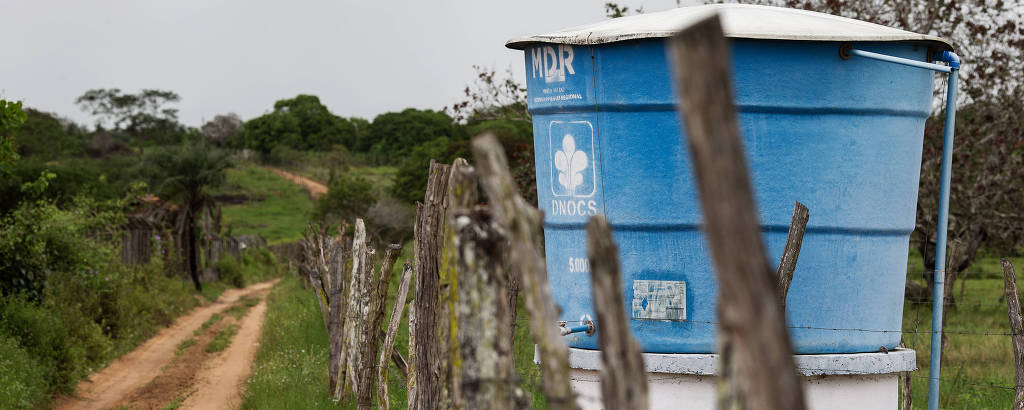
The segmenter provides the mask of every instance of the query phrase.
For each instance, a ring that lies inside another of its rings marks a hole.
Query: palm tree
[[[213,205],[213,199],[208,190],[221,184],[225,178],[225,170],[233,165],[227,152],[212,148],[202,141],[186,141],[180,145],[159,150],[150,150],[143,164],[151,170],[151,176],[159,196],[167,200],[179,201],[183,207],[181,217],[184,224],[184,248],[186,255],[187,268],[197,290],[201,290],[198,274],[198,245],[196,227],[196,220],[204,208]]]

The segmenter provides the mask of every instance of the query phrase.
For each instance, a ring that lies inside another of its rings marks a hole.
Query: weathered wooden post
[[[530,326],[540,354],[544,390],[550,409],[578,409],[570,384],[567,347],[558,330],[558,308],[553,299],[548,281],[545,260],[541,249],[536,245],[540,243],[542,214],[523,200],[508,170],[507,157],[496,137],[490,133],[473,138],[472,145],[477,172],[487,195],[494,221],[508,233],[510,241],[509,259],[512,269],[519,273],[526,307],[530,314]]]
[[[416,375],[410,377],[414,384],[415,394],[410,395],[410,409],[415,410],[447,407],[448,398],[446,390],[448,367],[447,362],[448,348],[447,338],[442,336],[442,326],[448,323],[441,297],[440,278],[441,258],[444,242],[442,237],[444,220],[447,207],[447,188],[451,166],[431,162],[424,202],[417,204],[417,214],[414,229],[415,251],[415,299],[412,308],[415,312],[415,346],[410,346],[416,353],[410,352],[410,373],[415,369]]]
[[[378,408],[381,410],[386,410],[390,408],[390,402],[388,392],[388,378],[389,370],[387,362],[393,350],[396,336],[402,318],[413,270],[410,263],[407,259],[404,265],[401,281],[392,311],[385,337],[380,352],[378,360],[377,384],[378,388]]]
[[[466,159],[456,157],[451,166],[447,188],[447,208],[443,223],[443,237],[440,277],[442,308],[441,316],[449,318],[447,325],[439,329],[439,337],[446,340],[448,370],[446,387],[451,407],[464,409],[465,405],[462,401],[463,395],[460,391],[462,377],[460,373],[461,352],[459,332],[460,322],[458,315],[460,296],[460,277],[461,271],[458,260],[456,240],[458,234],[453,213],[457,210],[471,208],[478,200],[476,181]]]
[[[457,355],[453,360],[452,372],[456,394],[453,398],[457,408],[476,409],[513,409],[526,407],[525,396],[516,384],[512,347],[512,337],[507,328],[511,311],[507,302],[508,280],[504,259],[507,238],[493,220],[487,208],[473,206],[477,203],[476,178],[469,166],[454,166],[452,171],[449,222],[454,229],[453,253],[457,262],[458,278],[458,296],[455,308],[456,332],[453,345],[458,348]]]
[[[601,396],[606,409],[630,409],[643,410],[649,407],[647,379],[641,347],[633,337],[623,301],[622,277],[620,269],[619,251],[612,236],[611,227],[603,216],[592,217],[587,225],[587,251],[590,262],[593,298],[597,319],[597,332],[601,349]]]
[[[366,410],[371,408],[375,390],[374,377],[378,373],[375,366],[378,358],[378,349],[381,343],[379,336],[380,328],[384,315],[386,305],[387,293],[393,269],[403,246],[396,244],[391,244],[387,249],[377,274],[373,274],[372,263],[369,267],[369,273],[362,300],[366,303],[364,308],[363,323],[359,357],[357,402],[359,410]]]
[[[669,46],[674,62],[674,72],[680,100],[680,111],[696,173],[705,226],[719,282],[718,312],[719,328],[718,332],[721,384],[719,408],[746,408],[798,410],[805,408],[802,387],[798,379],[783,315],[772,281],[772,273],[766,257],[733,103],[729,48],[722,31],[719,19],[717,13],[690,26],[672,38]]]
[[[362,304],[359,300],[364,284],[364,278],[372,268],[373,250],[366,247],[365,226],[361,219],[357,219],[355,223],[352,250],[352,266],[350,276],[346,286],[347,302],[345,313],[345,320],[342,331],[344,345],[339,354],[341,369],[339,373],[339,382],[332,393],[334,400],[340,400],[345,391],[350,387],[352,391],[358,391],[357,379],[355,372],[356,365],[359,361],[358,356],[358,340]]]
[[[786,244],[776,273],[777,283],[777,293],[779,298],[779,302],[785,313],[786,300],[798,259],[802,244],[804,234],[809,218],[809,211],[807,207],[799,202],[795,202],[794,211],[790,227],[788,232]]]
[[[1018,296],[1015,273],[1012,263],[1006,259],[1001,260],[1004,282],[1004,293],[1008,308],[1008,312],[1011,331],[1011,339],[1014,353],[1016,394],[1013,408],[1016,410],[1024,410],[1024,319],[1021,315],[1021,308]]]

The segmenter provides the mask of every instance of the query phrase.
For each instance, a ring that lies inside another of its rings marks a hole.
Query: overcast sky
[[[315,94],[337,115],[372,118],[377,114],[411,107],[439,109],[460,99],[462,89],[474,79],[473,64],[503,70],[510,66],[521,81],[524,68],[522,52],[504,48],[506,39],[604,20],[604,1],[560,0],[473,1],[181,0],[116,1],[112,0],[0,0],[0,25],[4,39],[0,52],[0,96],[89,125],[95,121],[73,104],[76,97],[91,88],[119,88],[128,93],[151,87],[180,93],[180,120],[194,127],[220,113],[235,112],[245,120],[269,111],[275,101],[302,93]],[[676,7],[676,0],[619,1],[651,12]]]

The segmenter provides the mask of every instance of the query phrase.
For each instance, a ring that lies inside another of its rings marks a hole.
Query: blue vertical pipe
[[[954,136],[959,60],[953,53],[943,52],[943,60],[949,62],[952,69],[948,77],[948,82],[941,173],[941,179],[936,248],[936,256],[934,269],[933,301],[931,347],[929,377],[929,395],[928,406],[929,410],[939,410],[939,399],[942,331],[944,292],[944,283],[946,259],[946,246],[948,223],[949,196]]]

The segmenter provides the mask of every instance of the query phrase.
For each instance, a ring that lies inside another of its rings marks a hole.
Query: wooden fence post
[[[344,347],[342,332],[344,328],[345,318],[344,313],[346,309],[347,302],[344,297],[345,286],[348,275],[343,272],[348,256],[345,250],[343,232],[342,230],[334,241],[322,241],[331,245],[326,258],[330,263],[323,263],[324,268],[328,268],[329,285],[328,298],[328,307],[329,367],[330,380],[329,387],[332,392],[336,391],[339,383],[344,385],[344,381],[338,378],[343,364],[341,360],[341,352]]]
[[[1021,307],[1018,296],[1015,273],[1012,263],[1007,259],[1002,259],[1001,261],[1004,279],[1004,293],[1008,308],[1008,312],[1011,331],[1011,339],[1014,353],[1016,394],[1013,408],[1016,410],[1024,410],[1024,319],[1021,315]]]
[[[474,138],[471,144],[477,169],[482,184],[487,195],[494,220],[508,233],[510,241],[509,260],[512,268],[519,273],[526,306],[531,318],[530,327],[540,352],[544,391],[550,408],[556,410],[578,408],[570,383],[570,375],[568,363],[568,350],[558,331],[558,308],[551,295],[543,252],[537,245],[540,241],[542,216],[541,212],[529,205],[521,196],[510,174],[505,153],[496,137],[491,134],[483,134]]]
[[[415,305],[416,305],[415,294],[414,299],[409,302],[409,330],[407,380],[407,409],[414,409],[418,402],[417,369],[416,343],[417,321]]]
[[[448,407],[446,387],[448,367],[446,358],[448,353],[447,342],[446,333],[440,328],[447,323],[441,298],[440,278],[441,258],[443,250],[442,228],[447,205],[448,185],[450,166],[431,161],[427,187],[423,204],[418,204],[414,229],[415,251],[415,302],[412,308],[416,311],[415,342],[415,372],[415,401],[410,401],[410,410],[418,410]]]
[[[900,407],[901,410],[913,410],[912,401],[913,403],[912,394],[912,387],[911,372],[907,371],[899,373],[899,381],[902,397]],[[901,336],[901,340],[899,346],[901,348],[905,348],[906,346]]]
[[[507,277],[504,271],[503,249],[507,241],[505,237],[494,223],[487,208],[454,210],[456,230],[455,242],[459,269],[459,297],[457,309],[458,339],[460,348],[458,372],[459,378],[456,383],[461,394],[457,401],[464,409],[510,409],[524,406],[522,393],[515,384],[515,373],[511,341],[507,334],[507,328],[503,327],[510,312],[506,301]]]
[[[587,224],[587,250],[590,263],[592,283],[593,305],[596,311],[598,341],[601,348],[602,365],[600,371],[602,400],[606,409],[630,409],[643,410],[649,408],[647,378],[641,348],[633,337],[623,300],[622,276],[620,270],[619,251],[612,236],[612,230],[606,219],[601,216],[593,216]]]
[[[448,382],[446,387],[452,408],[466,408],[460,401],[463,396],[460,391],[460,357],[461,353],[460,349],[458,308],[460,296],[460,280],[461,271],[458,261],[456,239],[457,233],[453,212],[457,210],[471,208],[478,200],[477,184],[467,160],[457,157],[451,166],[447,188],[447,205],[443,228],[443,244],[440,277],[440,287],[443,304],[441,316],[447,318],[447,326],[441,326],[439,337],[446,340],[448,370],[447,374]]]
[[[358,371],[358,381],[357,402],[359,410],[367,410],[371,408],[375,390],[374,377],[377,373],[375,365],[381,340],[378,336],[386,307],[387,293],[394,266],[403,246],[396,244],[391,244],[387,249],[377,274],[373,274],[372,264],[368,268],[367,283],[363,290],[364,314],[362,318],[363,326],[360,347],[360,361]]]
[[[390,407],[390,402],[388,394],[388,376],[389,372],[388,361],[392,354],[396,336],[402,318],[413,270],[410,262],[407,259],[404,265],[401,280],[382,347],[381,348],[378,363],[377,383],[378,389],[378,408],[381,410],[388,410]]]
[[[802,245],[802,241],[809,218],[809,211],[807,207],[798,201],[795,204],[790,227],[788,232],[786,244],[776,273],[777,283],[777,292],[783,312],[785,312],[786,300]]]
[[[680,111],[696,173],[706,231],[719,279],[718,319],[722,384],[719,408],[755,408],[771,410],[800,410],[805,408],[802,387],[797,375],[783,313],[780,308],[763,244],[733,103],[729,49],[717,14],[693,24],[672,38],[669,47],[674,60],[674,73],[681,104]]]
[[[355,363],[358,363],[358,350],[359,320],[361,304],[358,299],[360,297],[363,284],[362,278],[367,270],[367,264],[371,265],[368,269],[372,269],[372,251],[366,247],[366,237],[365,224],[361,219],[357,219],[355,223],[352,249],[352,266],[345,293],[347,302],[345,313],[345,319],[342,331],[344,345],[339,354],[339,359],[341,367],[339,371],[339,382],[332,393],[334,400],[340,400],[345,391],[350,387],[353,392],[358,390],[355,368]]]

